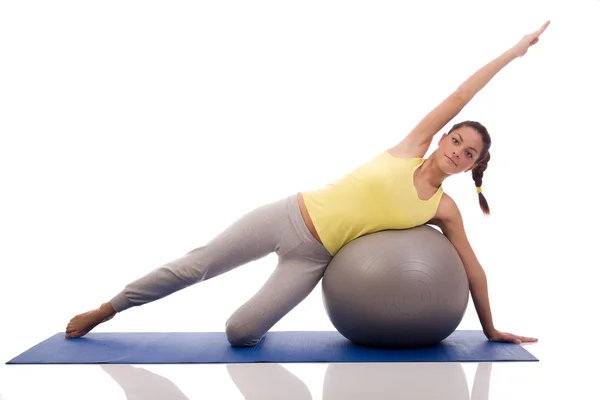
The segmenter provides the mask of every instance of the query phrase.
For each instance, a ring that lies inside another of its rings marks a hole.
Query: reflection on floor
[[[489,386],[492,367],[491,363],[478,363],[471,395],[462,365],[458,363],[390,363],[381,364],[367,363],[353,364],[337,363],[328,365],[324,378],[322,398],[326,400],[339,399],[364,399],[369,398],[384,399],[412,398],[429,399],[486,400],[489,396]],[[288,399],[293,400],[312,399],[311,392],[305,383],[280,364],[230,364],[226,366],[230,377],[245,399],[251,400],[266,399]],[[101,368],[115,380],[126,394],[127,399],[166,399],[175,400],[188,398],[173,382],[142,367],[127,365],[102,365]]]

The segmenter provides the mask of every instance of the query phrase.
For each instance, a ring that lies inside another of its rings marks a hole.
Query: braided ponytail
[[[489,206],[485,197],[482,193],[481,188],[482,184],[482,180],[484,173],[487,168],[488,163],[490,159],[490,155],[489,150],[478,162],[476,166],[472,171],[472,176],[476,186],[478,194],[480,207],[484,214],[489,216],[490,212]]]

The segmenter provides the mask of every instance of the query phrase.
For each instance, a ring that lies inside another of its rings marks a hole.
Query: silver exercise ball
[[[448,337],[459,325],[465,313],[469,298],[469,285],[462,261],[454,247],[442,233],[427,224],[413,228],[401,230],[386,230],[360,237],[346,244],[332,259],[324,274],[322,285],[322,295],[326,311],[333,325],[347,339],[359,345],[379,347],[407,348],[434,345]]]

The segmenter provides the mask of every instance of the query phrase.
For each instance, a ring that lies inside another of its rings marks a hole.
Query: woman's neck
[[[450,176],[450,175],[441,170],[435,162],[435,151],[429,158],[425,159],[424,163],[415,171],[414,179],[415,183],[419,182],[435,188],[439,188],[442,184],[444,180]]]

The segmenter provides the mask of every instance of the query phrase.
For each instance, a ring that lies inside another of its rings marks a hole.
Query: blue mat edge
[[[332,363],[388,363],[410,362],[415,363],[438,362],[453,362],[466,363],[489,362],[537,362],[541,361],[524,347],[519,345],[526,356],[519,359],[494,360],[482,358],[476,358],[457,360],[440,360],[436,361],[426,360],[392,360],[362,361],[328,360],[316,361],[306,360],[284,361],[246,361],[240,360],[233,362],[233,364],[250,363],[319,363],[327,364]],[[64,334],[64,332],[58,332],[37,343],[5,363],[5,365],[85,365],[116,364],[113,362],[92,361],[76,362],[28,362],[18,361],[19,358],[41,344]],[[92,337],[96,334],[124,334],[128,335],[145,334],[223,334],[223,331],[201,332],[194,331],[178,332],[164,331],[158,332],[101,332],[87,334]],[[227,362],[217,361],[196,361],[190,362],[186,361],[178,362],[142,362],[131,363],[116,363],[120,364],[151,365],[176,364],[228,364]],[[338,332],[326,330],[328,331],[275,331],[267,333],[295,334],[310,333],[322,333],[324,334]],[[461,333],[465,334],[472,333],[479,333],[483,335],[482,330],[457,330],[452,334]],[[516,344],[508,343],[488,342],[493,345],[512,345],[517,346]],[[402,349],[383,349],[392,352],[402,352]],[[360,346],[363,351],[368,351],[371,349]]]

